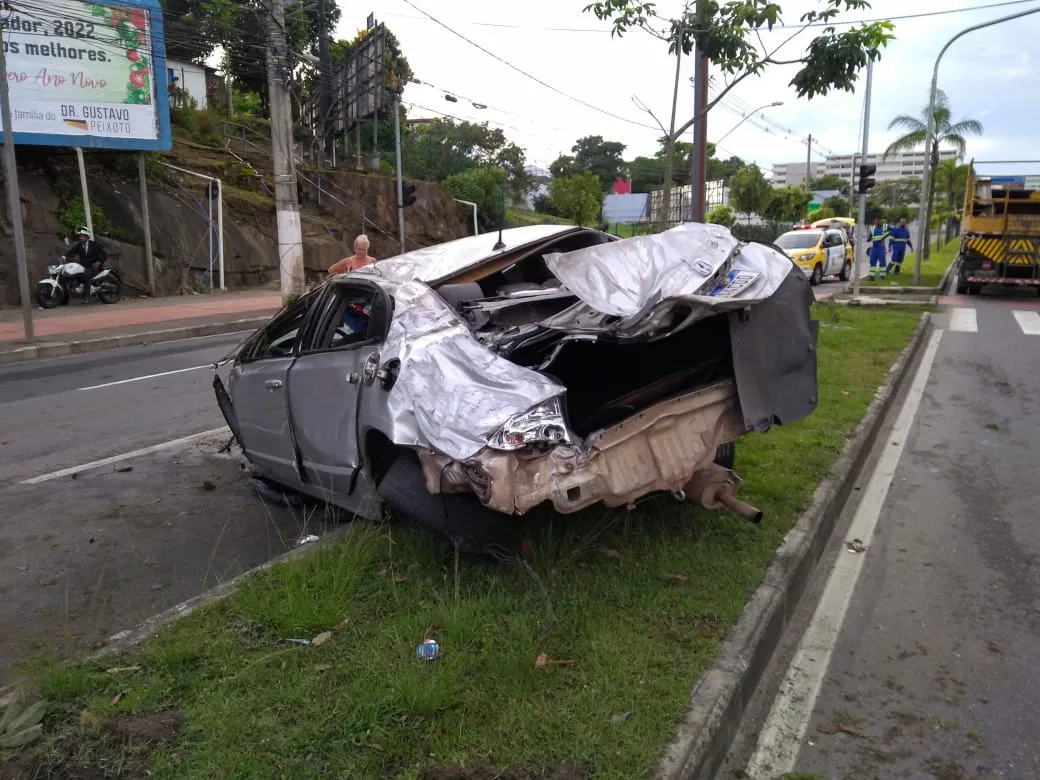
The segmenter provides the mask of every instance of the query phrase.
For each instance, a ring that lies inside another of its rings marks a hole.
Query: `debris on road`
[[[416,654],[419,659],[429,661],[437,660],[440,655],[440,647],[437,641],[433,639],[424,639],[416,648]]]
[[[859,538],[854,538],[846,543],[846,550],[852,553],[861,553],[865,552],[866,548],[863,542]]]
[[[320,537],[312,534],[304,536],[297,540],[296,545],[298,547],[307,544],[319,541]]]

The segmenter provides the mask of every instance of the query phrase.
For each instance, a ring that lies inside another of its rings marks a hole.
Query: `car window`
[[[375,289],[367,286],[342,285],[337,289],[336,300],[329,308],[326,320],[317,331],[317,337],[307,345],[307,351],[345,348],[383,338],[387,317],[386,297]]]
[[[317,291],[311,291],[281,311],[269,324],[256,334],[252,342],[245,347],[243,360],[256,360],[271,357],[281,357],[291,354],[299,332],[311,307],[318,299]]]
[[[776,245],[785,250],[806,249],[812,248],[816,246],[820,240],[820,233],[808,231],[793,231],[784,234],[777,238]]]

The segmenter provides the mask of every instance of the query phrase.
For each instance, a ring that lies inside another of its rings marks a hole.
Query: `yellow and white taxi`
[[[778,237],[774,243],[788,255],[809,279],[811,285],[817,285],[827,276],[837,276],[842,281],[847,281],[851,274],[853,257],[852,248],[844,230],[839,229],[809,228],[789,231]]]

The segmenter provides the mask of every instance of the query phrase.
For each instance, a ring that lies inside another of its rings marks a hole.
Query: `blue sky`
[[[379,0],[377,16],[396,33],[421,85],[410,85],[404,96],[411,116],[430,116],[437,112],[495,124],[528,150],[529,161],[545,166],[583,135],[598,135],[627,144],[626,157],[652,153],[661,134],[652,118],[633,104],[634,94],[668,126],[675,63],[662,42],[640,32],[612,39],[607,26],[582,10],[588,0],[525,0],[524,4],[474,3],[451,0]],[[986,135],[969,141],[968,155],[981,159],[1040,159],[1035,140],[1040,94],[1036,87],[1040,13],[964,36],[944,57],[939,84],[950,96],[955,118],[972,117],[984,123]],[[805,138],[810,131],[820,144],[813,157],[859,150],[862,94],[836,93],[810,101],[797,99],[788,84],[797,68],[777,65],[761,77],[741,82],[709,116],[709,140],[717,140],[739,122],[743,111],[779,100],[785,105],[758,114],[726,137],[721,154],[736,154],[767,169],[774,163],[806,159]],[[874,70],[870,151],[880,151],[897,135],[886,128],[896,113],[920,114],[925,104],[934,57],[952,35],[972,24],[1039,6],[1040,0],[914,19],[896,20],[896,37]],[[992,0],[874,0],[871,10],[845,18],[887,18],[992,4]],[[567,98],[506,66],[425,17],[422,10],[512,64],[571,97]],[[344,5],[339,37],[352,37],[374,6]],[[691,61],[683,62],[677,113],[680,124],[692,114]],[[801,13],[819,4],[801,0],[783,3],[785,23],[796,24]],[[782,54],[798,56],[812,37],[808,30],[787,45]],[[990,171],[1040,173],[1040,165],[1005,165],[986,168]],[[677,10],[681,3],[667,0],[658,7]],[[443,99],[445,90],[461,98],[454,104]],[[488,109],[473,108],[472,102],[487,104]]]

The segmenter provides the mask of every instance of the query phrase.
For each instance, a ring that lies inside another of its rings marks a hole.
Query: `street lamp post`
[[[732,133],[742,125],[746,121],[756,114],[769,108],[783,106],[783,101],[777,101],[764,105],[749,112],[718,140],[714,142],[716,147],[720,144]]]
[[[926,213],[929,194],[929,181],[931,174],[931,148],[935,131],[935,120],[934,113],[937,94],[937,85],[938,71],[941,59],[952,44],[967,33],[1040,12],[1040,6],[1028,10],[1005,16],[965,28],[950,39],[940,51],[934,64],[927,115],[924,163],[918,217],[918,244],[915,254],[914,286],[920,285],[922,256],[929,237],[930,226],[926,224]]]

